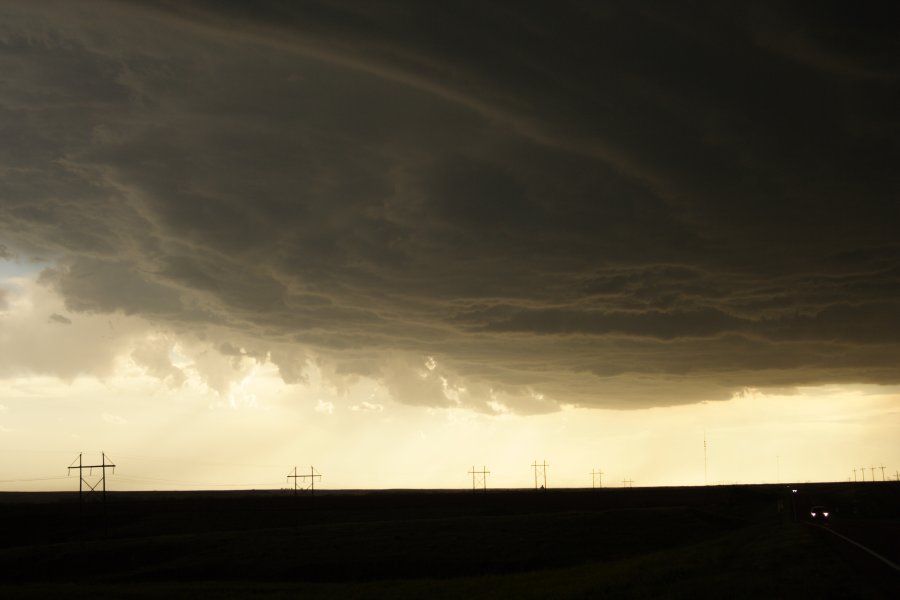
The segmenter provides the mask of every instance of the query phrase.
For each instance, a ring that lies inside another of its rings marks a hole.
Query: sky
[[[590,486],[592,469],[604,471],[604,486],[824,481],[893,476],[900,464],[900,109],[896,3],[538,2],[164,1],[0,2],[0,371],[0,490],[66,490],[78,485],[65,469],[80,452],[96,461],[104,450],[117,465],[111,489],[182,489],[285,486],[288,471],[314,465],[328,488],[467,487],[472,466],[489,468],[488,487],[533,486],[532,462],[547,460],[549,486]]]

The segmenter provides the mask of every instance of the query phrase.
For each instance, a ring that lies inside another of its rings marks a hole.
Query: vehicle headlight
[[[812,512],[810,513],[812,517],[815,517],[817,513],[816,512]]]
[[[823,516],[828,517],[829,515],[829,513],[827,512],[822,512]]]

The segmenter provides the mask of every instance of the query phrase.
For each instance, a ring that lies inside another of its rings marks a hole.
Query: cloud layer
[[[611,2],[538,7],[525,3],[457,4],[437,10],[419,3],[346,3],[335,1],[304,4],[254,3],[253,9],[207,2],[11,4],[0,7],[0,131],[0,260],[31,255],[54,261],[40,281],[63,297],[68,313],[43,316],[56,328],[82,313],[135,315],[181,335],[214,338],[223,357],[242,353],[277,362],[286,383],[302,382],[305,361],[316,360],[335,380],[362,375],[382,380],[402,403],[541,413],[563,404],[630,408],[722,399],[745,387],[900,382],[900,263],[898,183],[898,42],[884,15],[873,12],[796,14],[784,6],[696,9]],[[173,386],[181,381],[161,349],[142,346],[132,356]],[[10,300],[0,291],[0,312]]]

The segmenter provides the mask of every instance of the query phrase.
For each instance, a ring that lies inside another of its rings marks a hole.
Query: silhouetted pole
[[[104,521],[104,536],[108,535],[107,522],[107,515],[106,492],[106,475],[105,471],[106,467],[106,461],[105,452],[101,452],[102,459],[101,464],[102,478],[101,476],[102,486],[102,501]]]
[[[886,481],[885,476],[885,466],[883,465],[879,467],[882,471],[883,481]]]
[[[469,473],[473,476],[472,477],[473,493],[477,491],[477,476],[480,475],[482,484],[483,491],[486,493],[486,476],[491,473],[486,468],[484,465],[481,471],[476,471],[474,465]]]
[[[593,469],[591,473],[592,477],[592,488],[596,488],[595,481],[596,477],[599,476],[600,482],[600,486],[602,489],[602,477],[603,473],[602,470],[598,471]]]
[[[79,463],[79,504],[80,512],[83,512],[83,478],[81,477],[82,463],[82,453],[79,453],[78,461]]]
[[[855,482],[857,481],[856,468],[854,468],[852,469],[853,473],[853,481]]]
[[[106,526],[105,519],[107,513],[106,502],[106,468],[110,468],[114,471],[116,465],[112,463],[106,463],[106,459],[105,452],[101,452],[102,458],[101,465],[83,465],[83,453],[79,453],[77,461],[78,465],[74,466],[74,461],[68,468],[69,473],[77,469],[79,477],[79,513],[83,516],[83,507],[84,487],[86,484],[90,492],[96,491],[97,486],[101,485],[101,494],[103,506],[104,522],[104,530]],[[92,484],[84,480],[83,472],[86,468],[91,475],[93,468],[97,468],[101,469],[101,480]]]
[[[102,496],[104,511],[105,513],[106,501],[106,475],[105,471],[106,467],[105,456],[105,452],[101,452],[102,459],[101,464],[102,478],[101,476],[102,488]]]
[[[543,484],[542,489],[547,489],[547,469],[548,465],[545,460],[541,463],[537,463],[536,459],[532,466],[534,470],[534,475],[535,489],[538,489],[538,469],[540,469],[542,473],[543,479]]]
[[[875,482],[875,469],[874,465],[870,467],[870,468],[872,476],[872,482]]]
[[[295,466],[292,474],[288,473],[287,478],[288,480],[293,479],[293,491],[295,498],[297,495],[297,480],[301,477],[297,473],[297,467]]]
[[[304,484],[307,478],[311,479],[310,480],[310,495],[314,497],[314,489],[315,479],[317,478],[321,479],[321,475],[315,472],[314,466],[310,466],[310,474],[297,474],[297,468],[295,467],[293,475],[288,475],[288,478],[294,478],[295,486],[295,494],[296,492],[296,483],[298,478],[304,480]]]
[[[900,471],[895,471],[895,477],[898,482],[900,482]]]
[[[860,470],[862,483],[863,482],[865,481],[865,467],[861,467]]]
[[[703,445],[704,451],[704,485],[708,485],[708,459],[707,444],[706,435],[704,431]]]

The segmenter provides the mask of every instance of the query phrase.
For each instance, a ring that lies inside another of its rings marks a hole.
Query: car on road
[[[821,505],[817,505],[810,508],[810,518],[815,521],[828,521],[830,517],[831,511],[826,507]]]

